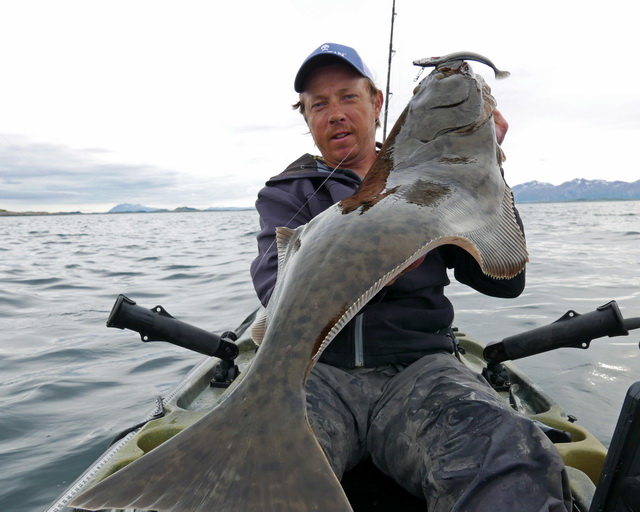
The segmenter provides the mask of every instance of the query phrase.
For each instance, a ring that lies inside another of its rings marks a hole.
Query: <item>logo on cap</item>
[[[346,59],[347,57],[347,53],[345,52],[341,52],[336,50],[332,50],[329,44],[324,44],[319,48],[321,52],[325,53],[329,53],[337,55]]]
[[[321,63],[327,63],[331,55],[335,55],[345,63],[353,67],[361,75],[373,80],[372,74],[354,49],[343,45],[329,43],[325,43],[316,49],[303,63],[298,72],[294,81],[294,87],[297,92],[302,92],[304,87],[304,82],[311,71]]]

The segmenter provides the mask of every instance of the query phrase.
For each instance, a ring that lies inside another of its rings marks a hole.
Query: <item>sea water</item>
[[[142,343],[137,333],[106,328],[105,323],[118,294],[125,294],[146,308],[162,305],[173,317],[217,333],[236,327],[258,305],[247,270],[255,254],[258,219],[256,211],[17,217],[0,217],[0,509],[4,512],[43,512],[103,452],[114,435],[145,417],[153,408],[156,397],[167,393],[203,356],[165,343]],[[584,314],[615,298],[625,317],[640,316],[640,202],[595,202],[583,203],[525,204],[519,207],[524,220],[531,259],[527,272],[527,288],[520,298],[510,300],[489,298],[454,282],[447,292],[456,307],[456,325],[487,343],[552,322],[571,309]],[[605,444],[609,443],[626,388],[640,378],[640,334],[595,340],[589,350],[563,349],[521,360],[516,364]]]

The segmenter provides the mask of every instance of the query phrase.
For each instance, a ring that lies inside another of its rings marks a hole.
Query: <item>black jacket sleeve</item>
[[[258,255],[251,264],[251,275],[256,292],[261,303],[265,306],[268,302],[275,286],[277,274],[278,260],[275,231],[277,227],[285,226],[291,228],[295,228],[311,220],[308,216],[308,210],[303,209],[304,199],[295,196],[275,187],[266,187],[260,191],[255,205],[260,217],[260,230],[257,236]]]
[[[525,288],[525,269],[515,277],[508,279],[499,279],[488,276],[483,273],[478,263],[469,253],[458,247],[454,246],[448,246],[443,249],[446,254],[447,266],[454,269],[454,275],[456,280],[488,296],[503,298],[514,298],[519,296]]]

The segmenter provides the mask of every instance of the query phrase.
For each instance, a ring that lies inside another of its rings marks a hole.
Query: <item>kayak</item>
[[[113,443],[58,499],[46,512],[71,512],[76,510],[69,505],[80,493],[163,443],[208,413],[233,386],[229,381],[239,374],[246,372],[257,349],[247,332],[256,315],[254,311],[234,332],[230,339],[227,332],[223,337],[234,341],[234,366],[225,365],[221,358],[208,356],[189,372],[166,397],[157,399],[156,407],[137,424],[123,432]],[[570,478],[575,511],[588,512],[607,463],[607,448],[588,431],[582,427],[514,364],[508,361],[487,365],[487,350],[491,348],[463,330],[455,329],[461,360],[472,369],[485,376],[500,396],[516,410],[534,420],[551,439],[563,458]],[[408,493],[369,462],[365,462],[345,474],[341,483],[355,511],[425,511],[426,505],[424,501]],[[619,462],[615,468],[610,463],[612,473],[617,472]],[[151,310],[151,314],[158,313],[160,306]],[[179,322],[163,312],[172,321]],[[597,510],[615,510],[606,507]],[[136,327],[125,326],[140,332]],[[639,430],[636,425],[636,439]],[[615,433],[612,449],[616,439]]]

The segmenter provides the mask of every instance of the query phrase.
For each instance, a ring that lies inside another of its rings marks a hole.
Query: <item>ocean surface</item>
[[[256,211],[18,217],[0,217],[0,511],[5,512],[44,512],[105,449],[115,434],[143,419],[153,408],[156,396],[166,394],[203,356],[163,343],[142,343],[137,333],[106,328],[105,323],[118,294],[125,294],[147,309],[160,304],[174,317],[217,333],[236,327],[257,304],[247,269],[256,252],[254,240],[258,224]],[[456,324],[487,343],[552,322],[571,309],[583,314],[615,299],[625,317],[640,316],[640,202],[595,202],[581,203],[525,204],[519,207],[525,224],[530,254],[527,289],[521,297],[511,300],[488,298],[458,284],[451,284],[448,294],[456,307]],[[563,349],[521,360],[517,364],[607,446],[627,387],[640,378],[640,332],[629,336],[595,340],[589,350]]]

